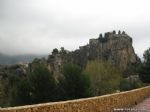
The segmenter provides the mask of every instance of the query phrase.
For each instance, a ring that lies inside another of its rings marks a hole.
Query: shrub
[[[143,86],[143,84],[139,79],[131,80],[133,79],[128,79],[126,78],[125,80],[125,78],[121,80],[120,87],[120,91],[126,91],[134,89],[139,88]]]
[[[121,72],[119,70],[108,62],[104,61],[100,61],[96,60],[94,61],[90,61],[88,62],[85,70],[88,75],[89,75],[91,84],[91,91],[94,96],[108,94],[108,93],[112,93],[119,89],[119,87],[122,73],[121,75]]]

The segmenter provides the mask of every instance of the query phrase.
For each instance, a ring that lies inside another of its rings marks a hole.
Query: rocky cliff
[[[131,70],[138,61],[138,58],[134,51],[134,49],[132,45],[132,38],[123,31],[121,34],[120,30],[117,34],[114,30],[113,32],[108,32],[104,34],[104,36],[103,37],[101,33],[98,38],[94,39],[90,39],[88,44],[84,46],[78,47],[80,48],[72,52],[70,52],[68,51],[63,48],[61,48],[60,52],[54,52],[50,55],[49,56],[47,60],[38,60],[32,61],[34,62],[30,64],[30,68],[34,68],[33,66],[37,65],[35,63],[35,62],[46,64],[49,69],[49,70],[53,72],[55,76],[56,76],[60,75],[63,65],[67,63],[73,63],[78,65],[82,67],[85,67],[87,62],[90,60],[107,60],[118,67],[122,71],[127,75],[132,75],[131,72],[133,70]]]
[[[104,34],[104,37],[101,33],[98,38],[94,39],[90,39],[88,44],[84,46],[78,47],[80,48],[76,50],[71,52],[66,50],[62,47],[60,51],[54,50],[51,55],[48,56],[48,59],[36,59],[31,63],[28,65],[28,69],[29,71],[33,71],[33,70],[37,64],[43,64],[48,67],[49,70],[54,73],[54,76],[57,77],[61,74],[61,72],[63,65],[67,63],[71,63],[76,64],[82,67],[85,67],[87,62],[90,60],[107,60],[118,67],[122,71],[126,74],[128,75],[132,75],[132,68],[134,68],[134,65],[138,62],[138,58],[134,51],[134,49],[132,45],[132,38],[127,34],[124,32],[125,31],[116,33],[115,31],[111,32],[108,32]],[[23,67],[19,66],[15,71],[21,70],[20,71],[21,73],[26,73],[21,71],[25,71],[21,69]],[[12,66],[13,67],[8,67],[10,68],[14,67]],[[9,71],[11,70],[6,70]]]

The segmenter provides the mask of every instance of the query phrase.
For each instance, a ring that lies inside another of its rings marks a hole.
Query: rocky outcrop
[[[91,39],[89,44],[90,46],[89,53],[89,57],[92,59],[96,59],[94,58],[101,59],[110,60],[113,64],[117,65],[121,70],[126,71],[128,68],[130,66],[136,63],[137,63],[137,57],[134,51],[132,44],[132,38],[123,32],[122,34],[118,33],[118,34],[112,32],[108,32],[107,34],[106,32],[104,37],[101,36],[97,39]]]
[[[12,75],[25,76],[27,74],[28,68],[28,63],[21,63],[23,64],[19,63],[21,64],[9,65],[0,66],[0,79],[3,79],[9,77],[7,76]]]
[[[121,34],[120,30],[117,35],[115,31],[111,32],[108,32],[104,34],[104,36],[103,37],[101,33],[98,38],[94,39],[90,39],[88,44],[84,46],[79,47],[77,50],[70,52],[61,48],[61,51],[59,52],[54,52],[48,57],[47,61],[40,60],[42,61],[39,63],[44,62],[46,66],[47,64],[48,69],[53,72],[56,77],[60,75],[63,65],[67,63],[73,63],[78,65],[82,67],[85,67],[87,62],[90,60],[107,60],[111,62],[113,64],[120,68],[125,74],[132,75],[130,71],[131,71],[131,68],[138,62],[138,58],[134,51],[134,49],[132,45],[132,38],[123,31]],[[34,63],[30,64],[33,65]],[[55,51],[57,51],[56,48]]]
[[[67,63],[71,63],[76,64],[84,68],[89,60],[107,60],[109,61],[116,66],[127,75],[132,75],[132,72],[131,72],[134,67],[135,64],[138,63],[138,58],[134,51],[134,49],[132,45],[132,38],[123,31],[122,34],[120,30],[117,34],[114,30],[113,32],[108,32],[104,34],[104,37],[101,33],[98,38],[94,39],[90,39],[88,44],[84,46],[80,46],[79,49],[76,50],[71,52],[66,50],[62,47],[60,51],[59,51],[56,49],[53,50],[52,54],[48,56],[48,59],[43,59],[45,58],[40,59],[36,59],[31,63],[27,64],[28,67],[26,67],[27,69],[23,69],[25,68],[20,65],[17,67],[17,65],[14,65],[9,67],[5,67],[6,71],[13,72],[15,71],[15,73],[25,74],[25,73],[27,70],[28,69],[30,72],[34,70],[35,67],[39,64],[45,65],[54,75],[57,78],[60,74],[61,76],[62,67]],[[0,73],[1,75],[1,71]]]

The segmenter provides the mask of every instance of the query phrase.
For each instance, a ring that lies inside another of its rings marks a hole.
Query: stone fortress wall
[[[16,107],[4,108],[0,108],[0,112],[113,112],[113,111],[115,112],[114,109],[124,108],[131,107],[145,99],[145,98],[150,97],[150,86],[146,86],[148,87],[145,87],[129,91],[112,94],[108,95],[86,98],[74,100],[60,102],[48,103],[39,104],[31,105]]]

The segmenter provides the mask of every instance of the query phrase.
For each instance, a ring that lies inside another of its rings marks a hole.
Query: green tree
[[[8,95],[10,106],[14,106],[23,104],[24,103],[20,100],[19,99],[20,95],[19,91],[23,92],[22,93],[22,95],[27,93],[25,92],[29,92],[27,90],[23,91],[21,90],[22,88],[21,82],[27,78],[20,76],[19,76],[15,74],[9,74],[8,77],[8,89],[7,87],[8,91]],[[28,97],[25,96],[25,97],[22,97],[25,98],[26,97],[28,100]]]
[[[116,34],[116,31],[114,29],[113,34]]]
[[[35,69],[31,74],[29,78],[29,79],[31,86],[31,95],[33,103],[39,103],[44,102],[53,101],[55,100],[55,96],[54,93],[55,95],[56,82],[54,78],[47,68],[41,65],[36,68]]]
[[[146,83],[150,83],[150,48],[146,50],[143,55],[144,61],[141,66],[141,68],[139,74],[140,78],[142,81],[142,82]]]
[[[83,73],[82,69],[78,66],[73,64],[68,64],[64,66],[63,71],[63,78],[62,76],[59,80],[61,91],[63,93],[62,95],[64,96],[61,96],[61,99],[65,100],[70,99],[82,98],[90,96],[89,92],[89,88],[90,84],[88,76],[84,73]]]
[[[54,50],[53,48],[52,54],[54,55],[59,53],[58,49],[56,47]]]
[[[5,86],[6,87],[3,80],[0,79],[0,107],[5,107],[6,106],[6,102],[8,99],[7,98],[7,94],[5,90]]]
[[[1,79],[0,80],[0,106],[3,107],[14,106],[12,104],[16,105],[15,104],[13,100],[14,100],[14,95],[13,95],[16,91],[15,90],[16,86],[20,81],[22,77],[18,76],[19,75],[7,73],[7,77],[5,77]]]
[[[146,64],[150,64],[150,48],[145,51],[144,52],[143,56],[144,58],[144,63]]]
[[[104,61],[100,61],[96,60],[94,61],[90,61],[88,62],[85,70],[88,75],[89,75],[91,84],[91,91],[94,96],[95,96],[111,93],[116,92],[114,91],[119,90],[119,87],[122,74],[121,73],[117,68],[112,65],[111,64],[111,63]]]
[[[13,98],[13,106],[18,105],[32,104],[37,103],[41,103],[45,102],[54,101],[56,100],[56,96],[57,96],[55,93],[56,86],[56,82],[54,78],[47,68],[43,65],[38,65],[34,70],[34,71],[28,74],[26,78],[24,78],[17,83],[12,92]]]
[[[61,49],[60,52],[62,54],[66,54],[66,49],[65,51],[64,47],[59,48]]]
[[[24,79],[22,80],[17,84],[16,88],[13,88],[12,95],[13,93],[14,101],[12,102],[12,106],[19,105],[31,104],[31,87],[30,83],[28,79]]]

